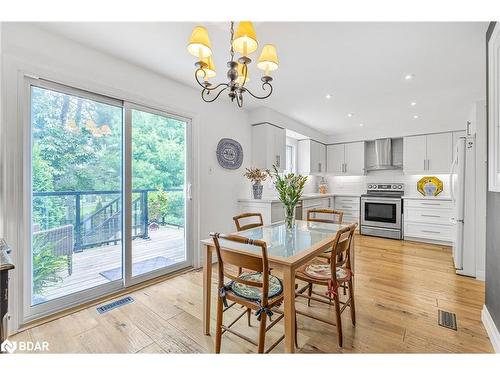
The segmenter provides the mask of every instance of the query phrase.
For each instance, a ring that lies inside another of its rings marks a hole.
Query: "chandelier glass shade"
[[[264,72],[261,78],[264,94],[259,96],[253,93],[245,86],[249,80],[249,64],[253,61],[247,56],[258,50],[259,44],[252,23],[248,21],[241,21],[234,33],[234,22],[230,22],[230,60],[227,64],[228,69],[227,74],[228,83],[211,84],[210,79],[217,76],[212,54],[212,48],[207,29],[201,26],[196,26],[193,30],[187,48],[190,54],[197,58],[195,76],[197,83],[202,87],[201,96],[205,102],[214,102],[226,90],[231,101],[236,101],[238,106],[242,107],[245,92],[257,99],[266,99],[271,95],[273,90],[271,72],[277,70],[279,65],[276,47],[271,44],[264,45],[257,63],[257,67]],[[240,54],[239,58],[235,61],[235,53]]]

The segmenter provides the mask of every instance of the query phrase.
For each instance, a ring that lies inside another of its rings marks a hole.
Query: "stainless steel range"
[[[404,193],[404,184],[400,183],[392,184],[383,184],[371,183],[367,185],[367,193],[361,196],[360,216],[361,220],[360,233],[364,235],[368,235],[396,239],[403,239],[403,226],[402,197]]]

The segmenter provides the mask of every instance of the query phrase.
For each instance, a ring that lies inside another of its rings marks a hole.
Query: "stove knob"
[[[396,185],[392,185],[392,189],[396,189],[398,187]]]
[[[398,185],[398,189],[402,189],[404,187],[402,185]]]
[[[369,186],[368,184],[368,189],[372,189],[373,187],[374,186],[370,184]]]

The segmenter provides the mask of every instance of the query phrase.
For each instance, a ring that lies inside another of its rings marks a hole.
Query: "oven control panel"
[[[367,185],[367,190],[370,191],[391,192],[404,192],[404,184],[402,183],[382,183],[370,183],[368,184]]]

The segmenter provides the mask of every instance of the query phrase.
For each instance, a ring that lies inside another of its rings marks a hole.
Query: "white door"
[[[426,173],[444,174],[449,172],[451,165],[453,152],[452,149],[452,133],[441,133],[439,134],[432,134],[427,136],[427,169]]]
[[[345,144],[337,144],[333,145],[327,145],[327,170],[329,173],[340,174],[344,173],[344,154]]]
[[[426,169],[427,149],[427,135],[423,135],[419,136],[404,137],[403,142],[403,164],[404,172],[408,174],[413,173],[425,173]],[[449,172],[449,167],[448,169],[445,173]]]
[[[460,137],[464,137],[466,134],[466,132],[464,131],[456,131],[452,133],[452,162],[456,159],[457,155],[457,144]]]
[[[364,142],[355,142],[353,143],[347,143],[345,146],[345,155],[346,173],[350,175],[360,175],[364,174],[365,162],[365,147]]]

